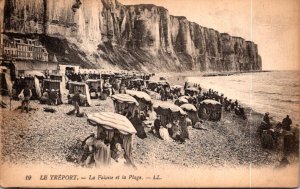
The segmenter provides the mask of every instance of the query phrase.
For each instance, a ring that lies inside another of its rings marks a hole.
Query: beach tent
[[[0,80],[1,86],[1,92],[3,95],[3,92],[8,94],[10,97],[12,94],[12,84],[13,86],[11,79],[11,77],[8,71],[9,69],[7,67],[3,66],[1,66],[0,72],[1,76]]]
[[[98,138],[103,130],[107,133],[107,134],[109,142],[111,142],[115,133],[118,132],[120,133],[123,145],[124,150],[128,161],[135,167],[132,154],[133,148],[133,140],[136,132],[137,132],[133,125],[132,124],[126,117],[116,113],[110,112],[100,112],[98,113],[92,113],[87,115],[87,119],[90,125],[98,127],[97,128],[97,136]]]
[[[146,112],[147,107],[150,111],[152,108],[152,104],[153,104],[150,96],[146,93],[141,91],[127,90],[126,89],[126,94],[128,94],[136,99],[139,104],[139,110],[144,112],[144,115],[146,115],[147,111]]]
[[[178,106],[169,102],[160,101],[156,101],[153,106],[156,113],[161,116],[161,122],[163,126],[165,126],[169,123],[173,122],[176,118],[177,119],[181,117],[185,117],[187,115],[185,111],[184,111]]]
[[[220,102],[211,99],[207,99],[202,101],[201,100],[198,112],[199,117],[206,120],[217,121],[219,121],[221,118],[222,106]]]
[[[57,91],[58,89],[59,91],[59,96],[61,103],[62,101],[62,94],[64,93],[62,93],[64,90],[62,83],[63,82],[59,80],[45,79],[43,81],[43,85],[42,92],[43,94],[46,90],[47,88],[49,92],[50,91],[53,89]]]
[[[82,97],[81,95],[81,99],[82,103],[86,102],[86,105],[91,105],[91,100],[89,90],[89,88],[87,84],[82,82],[69,82],[69,91],[68,100],[70,104],[71,102],[71,100],[74,95],[75,92],[79,90],[81,90],[83,95]]]
[[[184,138],[188,138],[187,123],[187,113],[178,106],[174,104],[167,102],[163,102],[162,101],[154,103],[154,109],[158,116],[159,114],[160,116],[161,124],[166,127],[168,124],[172,124],[175,120],[179,120],[182,132],[181,131],[181,136]]]
[[[186,103],[188,104],[184,104],[179,107],[182,108],[188,115],[188,116],[191,120],[193,125],[197,122],[199,121],[199,117],[198,116],[196,107],[192,104]]]
[[[115,112],[118,113],[122,114],[126,113],[127,114],[129,112],[124,112],[128,110],[131,114],[132,115],[134,114],[135,110],[139,110],[138,108],[139,104],[135,98],[127,94],[114,94],[116,95],[112,95],[111,97],[114,103]]]
[[[100,96],[100,94],[102,86],[101,87],[102,83],[100,79],[89,79],[87,80],[86,81],[87,85],[89,86],[91,98],[98,98],[96,97]]]
[[[23,88],[24,84],[26,84],[29,88],[30,89],[32,90],[32,97],[30,98],[34,99],[38,99],[42,96],[41,91],[40,83],[39,79],[36,76],[32,77],[26,77],[21,79],[19,78],[17,79],[23,82],[14,81],[18,83],[19,83],[21,88],[20,89],[19,87],[20,91],[16,91],[18,94],[17,95],[20,93]]]
[[[137,136],[141,138],[145,138],[146,136],[142,122],[142,121],[141,117],[136,117],[136,115],[140,115],[140,113],[139,104],[135,98],[127,94],[116,94],[111,97],[114,103],[115,111],[115,112],[125,116],[130,120],[137,131]]]

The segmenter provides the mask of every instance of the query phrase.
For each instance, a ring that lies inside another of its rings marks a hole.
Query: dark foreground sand
[[[260,166],[274,167],[278,164],[282,157],[282,145],[273,150],[261,149],[260,142],[256,135],[256,130],[262,119],[262,114],[254,112],[247,108],[246,113],[249,120],[243,120],[235,116],[233,113],[223,112],[221,121],[217,122],[204,122],[204,126],[208,130],[197,130],[189,127],[190,137],[184,144],[180,144],[174,141],[168,142],[159,139],[150,133],[147,133],[148,138],[142,140],[136,137],[135,143],[134,160],[138,167],[154,167],[159,165],[185,167],[195,167],[207,166],[218,167],[225,166],[236,167],[252,165],[254,167],[262,167]],[[95,132],[96,128],[88,125],[86,117],[81,118],[65,115],[73,106],[66,104],[51,107],[57,111],[54,113],[48,113],[43,111],[43,107],[49,107],[46,105],[41,105],[36,101],[32,101],[31,106],[34,110],[27,114],[15,109],[21,104],[17,101],[12,101],[12,110],[8,108],[4,109],[0,109],[1,133],[2,152],[1,159],[3,162],[10,163],[26,164],[39,163],[54,165],[70,165],[78,166],[77,162],[80,143],[91,132]],[[109,97],[106,101],[94,100],[92,107],[83,107],[82,111],[86,113],[101,111],[113,111],[113,105],[112,101]],[[177,77],[169,77],[171,83],[183,84],[184,77]],[[296,154],[288,158],[291,163],[298,163],[298,157]],[[2,97],[5,103],[9,104],[9,99],[6,97]]]

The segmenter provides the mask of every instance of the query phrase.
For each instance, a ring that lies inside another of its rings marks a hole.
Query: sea
[[[189,77],[186,79],[190,82],[199,83],[202,88],[207,90],[210,88],[224,94],[227,98],[238,101],[248,107],[250,107],[255,111],[262,113],[269,112],[271,117],[272,117],[277,121],[281,121],[287,115],[289,115],[293,121],[293,125],[300,124],[300,71],[270,71],[266,72],[243,73],[226,76]]]

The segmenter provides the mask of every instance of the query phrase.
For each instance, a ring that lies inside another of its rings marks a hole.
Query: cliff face
[[[77,61],[85,62],[88,67],[113,67],[154,71],[170,70],[174,71],[187,70],[214,71],[245,71],[261,69],[261,59],[258,53],[257,45],[252,42],[207,28],[188,21],[185,17],[170,16],[167,9],[153,5],[135,5],[125,6],[114,0],[60,0],[56,1],[50,0],[5,0],[4,14],[5,32],[12,33],[37,34],[41,35],[49,51],[60,56],[67,56],[63,52],[56,50],[62,48],[77,52]],[[56,48],[55,43],[48,43],[53,37],[64,41],[64,47]]]

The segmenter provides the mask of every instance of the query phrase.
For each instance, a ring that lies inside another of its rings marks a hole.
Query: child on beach
[[[19,96],[19,97],[23,97],[23,98],[21,106],[22,108],[21,107],[21,112],[23,112],[26,107],[26,111],[28,114],[29,110],[29,107],[30,99],[32,95],[32,93],[27,84],[26,84],[24,88],[21,92]]]

